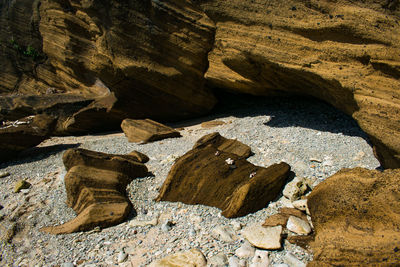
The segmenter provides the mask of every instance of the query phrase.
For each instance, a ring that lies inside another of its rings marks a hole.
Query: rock
[[[53,234],[60,234],[91,230],[96,227],[106,227],[118,224],[127,218],[132,209],[132,205],[126,195],[126,187],[135,177],[143,177],[147,175],[147,169],[145,165],[139,162],[135,156],[129,155],[118,155],[108,154],[80,149],[70,149],[65,152],[63,156],[64,165],[68,171],[64,179],[67,195],[67,205],[77,213],[77,217],[68,222],[58,226],[41,228],[41,231],[47,232]]]
[[[263,227],[257,223],[244,228],[242,231],[243,236],[254,246],[258,248],[265,249],[281,249],[281,240],[282,226],[268,227]]]
[[[39,144],[46,139],[54,126],[55,119],[51,117],[46,115],[38,115],[26,117],[22,119],[14,121],[0,127],[0,162],[3,161],[9,160],[17,156],[21,152],[29,148],[34,147]]]
[[[255,254],[252,260],[251,261],[251,265],[250,263],[249,267],[262,267],[269,266],[270,263],[269,258],[268,251],[256,250]]]
[[[31,184],[25,180],[20,180],[15,184],[14,189],[14,193],[19,193],[22,189],[26,189],[30,188]]]
[[[170,171],[160,191],[157,201],[176,201],[188,204],[202,204],[216,207],[222,210],[222,215],[229,218],[243,216],[256,211],[267,206],[268,202],[275,198],[279,193],[289,173],[290,166],[285,163],[275,164],[267,168],[259,167],[248,162],[242,157],[248,154],[243,144],[237,144],[235,140],[228,140],[226,143],[219,135],[213,134],[213,136],[209,135],[202,138],[197,142],[192,150],[188,152],[177,160]],[[234,170],[224,161],[229,158],[234,160],[236,168]],[[254,178],[248,176],[256,170],[257,174]],[[231,153],[237,150],[239,155]],[[232,152],[228,152],[219,149],[225,149]],[[212,173],[213,179],[208,179]],[[215,156],[217,150],[220,154]]]
[[[203,267],[207,266],[207,263],[205,258],[201,251],[197,249],[192,249],[190,250],[185,252],[177,253],[173,255],[170,255],[161,260],[157,260],[153,262],[148,266],[150,267],[160,267],[181,266],[190,266]]]
[[[211,257],[207,262],[208,265],[211,265],[217,267],[225,267],[228,263],[228,259],[225,254],[221,253],[219,253],[216,255]]]
[[[5,177],[10,176],[10,173],[8,172],[0,172],[0,178],[4,178]]]
[[[307,216],[304,213],[297,209],[289,208],[280,208],[279,213],[268,217],[262,226],[267,227],[281,225],[284,227],[286,227],[287,222],[290,216],[295,216],[304,220],[307,220]]]
[[[159,223],[158,222],[159,217],[157,216],[153,218],[154,219],[144,221],[136,219],[134,219],[129,222],[129,226],[132,227],[144,227],[149,225],[151,226],[155,226]]]
[[[25,195],[29,193],[30,191],[30,189],[22,189],[19,191]]]
[[[171,229],[174,224],[174,223],[168,220],[164,222],[161,226],[161,230],[164,232],[168,232],[170,229],[171,231]]]
[[[126,254],[122,249],[118,254],[117,261],[119,263],[125,262],[127,260],[128,256],[127,252]]]
[[[256,250],[249,242],[245,241],[242,245],[242,246],[237,249],[236,248],[235,254],[237,257],[242,258],[248,258],[253,257]]]
[[[218,226],[214,228],[213,227],[211,234],[215,239],[225,242],[233,242],[236,238],[236,234],[233,230],[233,229],[228,226]]]
[[[222,152],[230,153],[234,154],[242,158],[248,158],[252,153],[251,148],[244,144],[239,141],[232,139],[228,139],[222,136],[217,132],[215,132],[204,136],[197,141],[192,149],[207,147],[205,146],[211,145],[219,152],[224,151]]]
[[[283,264],[277,264],[271,266],[273,267],[292,267],[287,264],[281,263]]]
[[[310,243],[314,241],[315,237],[315,233],[313,232],[312,234],[308,235],[294,235],[288,236],[286,240],[290,243],[293,244],[294,244],[305,249],[306,250],[310,250]]]
[[[1,220],[0,223],[0,244],[3,243],[11,243],[11,242],[15,235],[17,231],[17,224],[18,223],[7,220]]]
[[[242,224],[240,222],[236,221],[231,221],[231,223],[230,223],[232,227],[235,231],[238,231],[242,229]]]
[[[230,256],[232,257],[229,257],[228,261],[229,267],[246,267],[247,265],[246,261],[244,260],[240,260],[236,257],[234,256]]]
[[[215,121],[210,121],[201,123],[201,127],[204,128],[212,128],[226,124],[224,121],[213,120]]]
[[[304,235],[308,235],[312,231],[310,226],[308,222],[299,218],[294,216],[290,216],[287,222],[287,226],[286,224],[287,229],[297,234]]]
[[[61,264],[61,267],[75,267],[75,265],[73,263],[69,262]]]
[[[293,267],[306,267],[306,264],[296,258],[292,253],[288,252],[287,252],[284,258],[284,262],[290,266]]]
[[[353,117],[364,131],[369,135],[382,166],[386,168],[398,168],[400,164],[400,123],[397,119],[399,110],[400,64],[400,35],[396,34],[400,27],[397,23],[400,9],[398,4],[389,11],[384,2],[364,1],[341,2],[321,1],[317,4],[307,2],[279,1],[268,1],[256,0],[249,3],[238,0],[230,1],[212,0],[198,2],[204,11],[217,25],[214,46],[208,55],[209,65],[205,76],[209,86],[239,93],[258,95],[273,94],[278,91],[293,94],[310,95],[325,101]],[[327,19],[327,14],[341,14],[345,16]],[[350,11],[361,8],[364,12],[360,13]],[[296,4],[295,17],[291,9]],[[386,24],[376,22],[381,20],[386,20]],[[386,36],[396,36],[393,40]]]
[[[297,200],[292,202],[292,204],[295,208],[300,210],[303,211],[307,211],[307,199],[300,199],[302,200]]]
[[[122,122],[121,127],[129,141],[130,142],[137,142],[147,143],[156,141],[168,138],[179,137],[181,136],[180,133],[172,128],[162,124],[149,119],[139,120],[126,119]]]
[[[343,169],[318,185],[308,197],[308,204],[311,215],[315,233],[315,241],[310,243],[314,256],[313,261],[308,264],[312,266],[339,265],[358,265],[362,266],[381,265],[400,265],[400,260],[397,252],[400,247],[400,222],[399,217],[400,209],[399,202],[400,190],[399,186],[400,178],[400,170],[387,170],[383,172],[358,168],[352,169]]]
[[[308,183],[305,178],[296,177],[290,182],[286,185],[283,191],[283,195],[290,200],[293,201],[300,198],[302,196],[310,189],[310,187]]]

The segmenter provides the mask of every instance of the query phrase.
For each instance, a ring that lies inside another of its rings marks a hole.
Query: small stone
[[[296,208],[303,211],[307,211],[308,207],[307,209],[307,199],[300,199],[302,200],[297,200],[292,202],[292,205]]]
[[[276,264],[271,267],[290,267],[290,266],[284,263],[280,263],[282,264]]]
[[[210,121],[201,123],[201,127],[204,128],[211,128],[219,126],[226,124],[224,121],[223,121],[213,120],[215,121]]]
[[[30,191],[30,189],[22,189],[19,191],[25,195],[29,193]]]
[[[257,223],[242,229],[242,233],[247,240],[254,246],[258,248],[267,249],[281,249],[281,240],[282,226],[268,227],[264,227]]]
[[[234,165],[234,160],[230,158],[226,159],[225,162],[229,165]]]
[[[287,229],[297,234],[302,235],[308,235],[310,232],[311,234],[311,228],[308,222],[305,221],[299,218],[294,216],[290,216],[287,222],[287,226],[286,224]]]
[[[3,178],[8,176],[11,174],[8,172],[0,172],[0,178]]]
[[[164,222],[161,226],[161,230],[164,232],[168,232],[170,229],[171,231],[171,229],[174,224],[174,223],[168,220]]]
[[[297,177],[290,182],[286,185],[283,191],[283,195],[290,200],[293,201],[300,198],[300,197],[306,193],[309,188],[307,181],[303,178]]]
[[[243,260],[239,260],[237,257],[233,256],[228,259],[228,263],[229,267],[245,267],[247,266],[247,262],[246,261],[242,259]]]
[[[213,266],[226,266],[228,264],[228,260],[225,254],[221,253],[219,253],[216,255],[211,257],[207,262],[207,264],[209,264]]]
[[[117,259],[118,263],[122,263],[122,262],[126,261],[126,260],[128,256],[127,252],[126,254],[123,250],[119,252],[118,257]]]
[[[322,160],[321,160],[317,158],[310,158],[310,161],[313,162],[322,163]]]
[[[227,226],[217,226],[212,230],[211,235],[216,239],[225,242],[233,242],[236,238],[236,234],[231,227]]]
[[[284,258],[284,262],[287,264],[292,267],[306,267],[306,264],[296,258],[292,253],[288,252],[285,256]]]
[[[21,180],[16,183],[14,188],[14,192],[17,193],[21,191],[21,189],[28,189],[31,185],[30,183],[25,180]]]
[[[269,266],[270,263],[268,255],[268,251],[258,250],[257,249],[249,267],[262,267]]]
[[[236,221],[232,221],[231,223],[232,227],[235,231],[238,231],[242,229],[242,224],[240,222]]]
[[[160,260],[157,260],[153,262],[148,266],[151,267],[160,267],[181,266],[190,266],[203,267],[207,266],[206,260],[204,256],[200,250],[196,249],[191,249],[191,250],[170,255]]]
[[[245,241],[244,244],[235,251],[235,255],[239,257],[240,258],[249,258],[254,256],[256,249],[252,246],[251,245],[248,241]]]
[[[61,267],[74,267],[75,265],[74,264],[69,262],[70,263],[65,263],[61,264]]]
[[[152,219],[147,221],[143,221],[136,219],[130,221],[128,225],[131,227],[142,227],[150,225],[150,226],[154,226],[158,224],[158,216],[157,216]]]

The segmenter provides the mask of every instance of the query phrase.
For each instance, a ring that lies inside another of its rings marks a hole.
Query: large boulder
[[[0,162],[14,158],[21,152],[29,148],[35,147],[47,138],[52,131],[55,125],[55,120],[53,117],[45,115],[35,115],[26,117],[19,120],[11,121],[5,121],[1,127],[0,125]]]
[[[67,195],[67,205],[73,209],[76,213],[77,217],[61,225],[41,228],[41,231],[53,234],[62,234],[90,230],[97,226],[104,227],[115,225],[125,220],[132,210],[132,205],[126,195],[126,187],[134,178],[147,176],[147,167],[142,163],[148,160],[147,156],[137,152],[126,155],[120,155],[108,154],[81,149],[70,149],[64,153],[63,158],[64,164],[68,172],[64,178]]]
[[[308,197],[308,205],[315,231],[315,241],[310,243],[314,253],[313,261],[309,266],[383,266],[398,266],[400,262],[400,205],[399,201],[400,195],[399,185],[400,181],[400,170],[387,170],[383,172],[358,168],[353,169],[343,169],[316,187]]]
[[[272,200],[278,196],[289,174],[290,166],[285,163],[275,164],[267,168],[253,165],[245,159],[242,149],[245,145],[235,140],[226,139],[216,134],[211,134],[204,137],[195,144],[194,148],[178,159],[176,161],[169,173],[160,191],[157,201],[177,201],[189,204],[202,204],[216,207],[222,210],[222,215],[229,218],[243,216],[261,209],[267,206],[268,202]],[[234,148],[239,146],[239,150]],[[240,151],[236,155],[235,151]]]

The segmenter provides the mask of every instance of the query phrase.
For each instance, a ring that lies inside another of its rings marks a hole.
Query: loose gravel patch
[[[292,205],[284,196],[277,199],[262,210],[241,218],[229,219],[222,217],[218,209],[205,206],[153,201],[175,160],[190,150],[199,138],[209,133],[217,131],[224,137],[236,139],[250,146],[255,154],[248,160],[256,165],[265,166],[285,161],[292,167],[293,177],[306,177],[312,179],[316,185],[343,168],[362,167],[373,170],[380,166],[374,156],[367,137],[352,119],[329,106],[313,99],[288,98],[260,99],[245,98],[240,103],[227,100],[224,106],[215,111],[213,116],[178,123],[171,125],[181,129],[182,138],[173,138],[142,145],[129,143],[122,133],[113,133],[72,137],[55,137],[45,141],[38,148],[32,149],[20,160],[0,165],[0,173],[9,172],[9,176],[0,178],[0,205],[4,207],[0,212],[2,223],[16,223],[15,234],[11,244],[1,242],[1,265],[20,266],[53,266],[70,263],[81,266],[146,266],[153,261],[175,252],[199,248],[208,259],[223,252],[228,258],[245,242],[238,228],[257,222],[262,223],[267,216],[277,213],[279,208]],[[126,189],[136,211],[126,223],[97,231],[55,236],[39,232],[39,228],[64,222],[74,217],[74,212],[65,205],[66,196],[63,181],[65,171],[62,162],[62,153],[70,147],[79,147],[102,152],[124,154],[136,150],[150,156],[148,166],[151,176],[134,180]],[[272,265],[284,262],[285,255],[289,252],[305,263],[312,259],[312,255],[303,249],[285,241],[283,250],[269,252]],[[216,239],[211,232],[217,226],[225,226],[233,228],[236,236],[229,242]],[[27,192],[13,193],[14,184],[23,178],[33,185]],[[216,119],[227,123],[207,130],[201,127],[200,122]],[[157,225],[135,226],[130,225],[132,219],[143,221],[159,220]],[[129,256],[118,264],[118,257],[124,253]],[[167,222],[169,227],[161,226]]]

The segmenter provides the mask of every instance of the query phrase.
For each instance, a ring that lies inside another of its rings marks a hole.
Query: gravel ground
[[[216,110],[213,116],[174,124],[181,129],[182,138],[168,139],[144,145],[129,143],[122,133],[113,133],[75,137],[58,137],[47,140],[38,147],[27,152],[22,160],[0,165],[0,172],[10,172],[10,176],[0,179],[0,204],[5,208],[0,211],[2,228],[13,228],[16,233],[11,244],[1,243],[1,266],[54,266],[70,263],[81,266],[146,266],[151,262],[172,253],[198,247],[208,259],[221,252],[229,258],[244,241],[237,230],[237,239],[230,242],[224,242],[213,237],[212,230],[217,226],[232,226],[232,222],[239,222],[244,226],[254,222],[263,222],[267,216],[276,213],[279,208],[292,205],[285,197],[281,197],[264,209],[241,218],[227,219],[220,215],[220,210],[205,206],[163,202],[157,203],[153,201],[176,158],[186,153],[198,139],[206,134],[217,131],[226,138],[234,138],[250,146],[255,154],[248,160],[256,165],[265,166],[284,161],[291,165],[294,176],[312,178],[316,185],[342,168],[364,167],[373,170],[379,167],[367,138],[352,119],[327,105],[312,99],[290,98],[259,99],[245,98],[239,103],[227,99],[222,107]],[[151,160],[146,164],[154,176],[136,179],[128,187],[127,192],[137,212],[128,222],[99,231],[55,236],[38,232],[39,228],[64,222],[74,217],[73,211],[65,205],[66,196],[63,184],[64,169],[61,158],[64,151],[72,147],[79,147],[102,152],[124,154],[135,150],[145,153]],[[286,241],[282,250],[269,252],[272,264],[282,263],[286,253],[290,252],[305,263],[313,258],[310,253]],[[21,179],[25,179],[32,184],[28,193],[13,193],[14,184]],[[199,123],[214,119],[222,120],[227,124],[209,129],[202,128]],[[132,226],[134,220],[149,221],[158,217],[158,225]],[[122,249],[130,256],[124,263],[117,264],[118,255]],[[160,227],[166,220],[175,223],[169,230]]]

